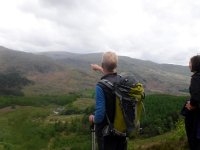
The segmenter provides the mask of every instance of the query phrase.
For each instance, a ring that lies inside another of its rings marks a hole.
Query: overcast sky
[[[165,63],[187,65],[190,57],[200,53],[200,1],[198,0],[138,0],[0,0],[0,45],[13,49],[30,52],[53,51],[62,51],[86,53],[95,52],[100,52],[110,50],[114,50],[120,55],[124,55],[136,58],[153,61],[159,63]]]

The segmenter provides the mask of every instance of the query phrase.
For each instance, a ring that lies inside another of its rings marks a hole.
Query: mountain
[[[185,91],[187,91],[189,85],[190,75],[191,75],[189,70],[188,67],[179,65],[165,64],[160,64],[149,61],[141,60],[128,57],[124,56],[119,56],[119,58],[118,73],[125,74],[131,74],[133,75],[140,81],[145,85],[147,91],[154,92],[162,92],[174,94],[179,94]],[[78,54],[66,52],[45,52],[40,54],[51,58],[63,64],[68,65],[83,71],[89,71],[90,68],[88,67],[91,63],[95,63],[99,64],[101,60],[102,53],[84,54]]]
[[[0,70],[2,71],[6,71],[16,69],[21,72],[25,74],[28,73],[33,73],[37,72],[42,73],[54,72],[56,71],[63,70],[63,67],[59,64],[58,64],[53,60],[48,57],[30,53],[13,50],[0,46]]]
[[[93,89],[101,74],[95,72],[91,70],[90,65],[91,63],[95,63],[100,64],[102,53],[82,54],[73,53],[65,52],[54,52],[32,53],[22,52],[5,48],[6,47],[0,47],[0,68],[1,72],[14,69],[21,72],[29,79],[34,81],[35,84],[29,86],[24,89],[25,93],[30,95],[41,94],[39,95],[46,94],[53,95],[58,94],[62,94],[88,89]],[[190,73],[188,67],[184,66],[167,64],[160,64],[149,61],[141,60],[123,56],[119,56],[118,73],[125,74],[130,74],[134,75],[137,79],[143,83],[147,92],[157,92],[175,94],[183,94],[187,91],[189,84],[190,77]]]

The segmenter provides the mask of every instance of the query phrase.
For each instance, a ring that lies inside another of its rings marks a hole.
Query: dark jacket
[[[191,81],[189,89],[190,95],[190,104],[195,108],[186,112],[185,119],[185,126],[188,139],[189,145],[191,150],[199,150],[200,146],[200,141],[199,143],[200,135],[200,73],[196,72],[198,73],[194,73],[191,78]]]
[[[190,101],[191,105],[195,107],[195,108],[199,110],[200,108],[200,73],[198,72],[194,74],[193,74],[191,79],[190,88],[189,86],[190,96],[191,96]]]
[[[190,97],[191,95],[190,101],[191,105],[195,107],[195,108],[193,116],[195,118],[193,118],[196,123],[196,126],[197,138],[200,139],[200,72],[196,72],[198,73],[193,74],[191,80],[190,89],[189,87],[190,93]]]

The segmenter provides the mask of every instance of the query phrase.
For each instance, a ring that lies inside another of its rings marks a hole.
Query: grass
[[[0,150],[48,150],[61,150],[65,149],[74,150],[78,149],[83,150],[88,150],[90,143],[90,137],[89,126],[88,128],[81,124],[81,119],[83,118],[83,114],[63,115],[55,115],[53,112],[57,106],[52,104],[45,106],[22,106],[16,105],[15,107],[9,106],[0,109]],[[79,98],[79,102],[76,104],[79,104],[81,100]],[[86,131],[86,133],[82,133],[82,131]],[[82,144],[81,148],[77,148]]]
[[[49,108],[47,107],[19,107],[21,108],[14,109],[11,111],[5,111],[0,113],[0,126],[1,130],[0,139],[1,147],[4,147],[4,149],[23,150],[29,149],[30,150],[42,149],[42,148],[46,147],[46,143],[47,144],[51,134],[53,131],[49,125],[45,126],[43,123],[44,119],[51,113]]]
[[[75,107],[76,107],[81,110],[85,110],[87,107],[91,107],[90,106],[95,104],[95,100],[90,98],[79,98],[71,104]]]
[[[81,120],[83,116],[83,114],[79,114],[67,115],[56,115],[52,114],[54,115],[50,115],[46,118],[45,122],[48,123],[54,123],[60,121],[64,123],[67,122],[71,122],[71,120],[77,119]]]
[[[71,103],[77,99],[78,97],[78,95],[74,94],[69,95],[53,96],[47,96],[49,95],[43,96],[0,96],[0,108],[3,108],[9,106],[13,106],[17,105],[24,106],[45,106],[53,104],[54,105],[65,105]]]
[[[175,130],[164,134],[149,138],[140,138],[132,140],[129,140],[128,150],[187,150],[187,147],[186,136],[182,137],[184,138],[180,138],[176,136],[177,132]],[[179,145],[179,147],[176,146]]]

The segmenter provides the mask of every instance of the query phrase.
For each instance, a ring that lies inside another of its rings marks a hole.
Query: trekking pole
[[[91,129],[92,139],[92,150],[96,150],[95,136],[95,125],[93,125],[95,124],[91,125]]]

